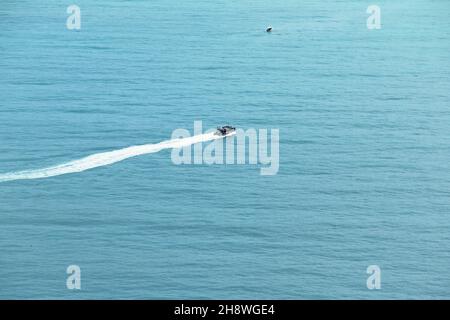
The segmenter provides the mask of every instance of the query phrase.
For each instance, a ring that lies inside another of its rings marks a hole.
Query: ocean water
[[[68,3],[52,0],[44,2],[3,0],[0,6],[0,176],[24,170],[47,168],[99,153],[169,140],[176,127],[192,130],[194,121],[201,120],[206,129],[228,123],[244,129],[280,129],[280,167],[277,175],[262,176],[259,165],[173,165],[170,148],[86,171],[40,179],[0,182],[0,298],[5,299],[156,299],[232,299],[347,299],[450,298],[450,31],[448,0],[376,1],[381,9],[381,30],[366,28],[368,1],[258,0],[209,1],[205,0],[165,1],[73,0],[81,9],[81,30],[66,29]],[[70,264],[81,267],[81,290],[66,289],[66,269]],[[367,266],[378,265],[381,270],[381,290],[367,290]],[[266,26],[273,25],[273,33],[265,33]]]

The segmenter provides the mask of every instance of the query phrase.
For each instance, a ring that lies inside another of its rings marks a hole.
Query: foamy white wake
[[[133,157],[146,154],[158,152],[164,149],[173,148],[180,148],[197,143],[223,138],[224,137],[216,135],[213,133],[207,133],[186,138],[169,140],[154,144],[150,144],[127,147],[127,148],[106,152],[94,154],[83,158],[58,165],[41,169],[22,171],[0,174],[0,182],[28,179],[37,179],[51,177],[66,174],[80,172],[94,168],[108,165]]]

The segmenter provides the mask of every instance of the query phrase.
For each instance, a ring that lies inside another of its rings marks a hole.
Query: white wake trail
[[[41,169],[22,171],[0,174],[0,182],[29,179],[36,179],[45,178],[72,173],[76,173],[98,167],[109,165],[133,157],[146,154],[158,152],[164,149],[173,148],[180,148],[197,143],[223,138],[223,136],[219,136],[212,133],[207,133],[186,138],[169,140],[154,144],[150,144],[133,146],[122,149],[106,152],[94,154],[83,158],[58,165]]]

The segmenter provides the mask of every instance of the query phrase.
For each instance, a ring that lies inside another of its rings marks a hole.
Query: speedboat
[[[231,126],[227,126],[229,125],[226,126],[218,127],[216,132],[215,133],[216,135],[225,136],[226,136],[236,131],[236,128]]]

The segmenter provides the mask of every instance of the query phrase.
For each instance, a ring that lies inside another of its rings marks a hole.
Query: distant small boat
[[[218,127],[216,133],[214,134],[222,136],[226,136],[234,132],[235,132],[236,128],[231,126],[225,126],[221,127]]]
[[[272,31],[272,27],[270,25],[268,28],[267,26],[266,32],[271,32]]]

